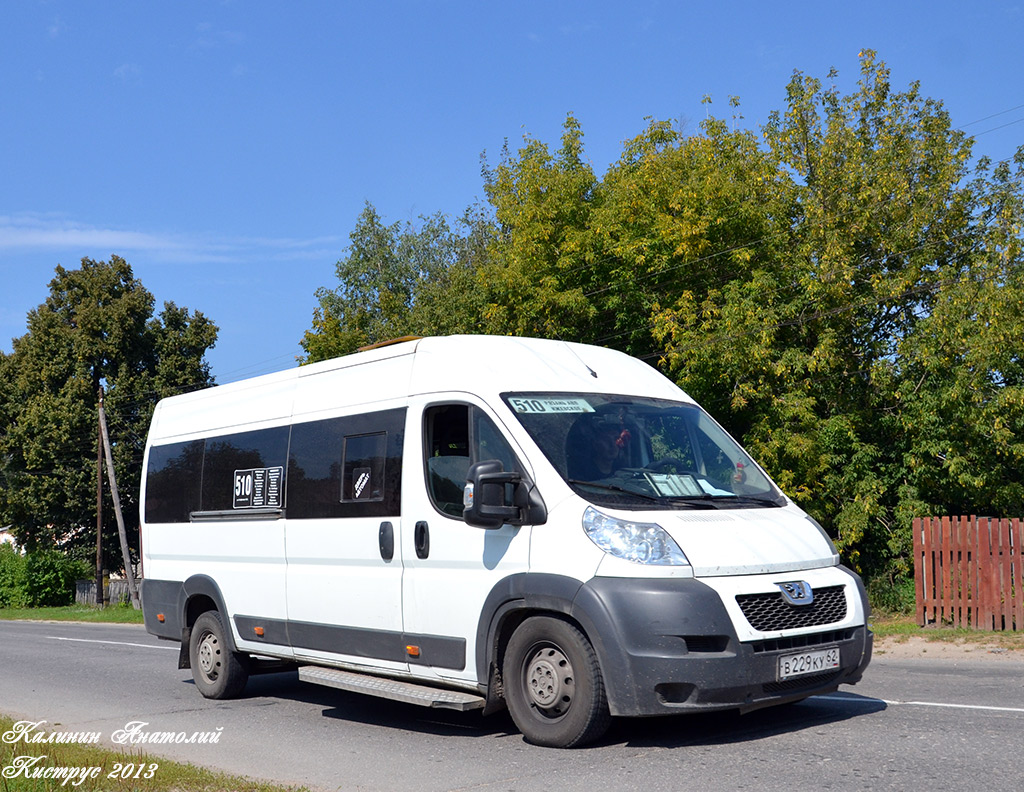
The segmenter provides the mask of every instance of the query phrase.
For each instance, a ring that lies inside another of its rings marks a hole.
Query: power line
[[[1013,121],[1008,122],[1004,124],[994,127],[975,134],[974,137],[982,135],[1002,129],[1020,123],[1024,120],[1024,116]]]
[[[1024,108],[1024,104],[1021,104],[1002,111],[997,112],[974,121],[963,124],[961,128],[965,128],[997,117]]]

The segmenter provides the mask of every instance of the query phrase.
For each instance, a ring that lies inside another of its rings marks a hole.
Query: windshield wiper
[[[783,506],[784,503],[773,499],[750,496],[740,496],[735,494],[730,496],[720,498],[713,498],[713,500],[719,500],[723,501],[723,507],[736,506],[734,505],[753,506],[767,508],[775,508]]]
[[[681,505],[693,508],[708,509],[715,508],[709,504],[710,496],[696,496],[692,499],[682,498],[663,498],[629,489],[616,485],[573,479],[569,479],[568,483],[580,486],[592,487],[597,489],[629,495],[660,504]]]
[[[568,483],[576,485],[593,487],[598,489],[633,495],[640,498],[652,501],[659,502],[661,499],[646,493],[636,491],[612,484],[607,484],[583,480],[573,479],[569,479]]]
[[[693,508],[712,509],[717,508],[714,502],[720,499],[717,497],[706,493],[699,495],[687,495],[673,496],[665,500],[675,506],[685,506]]]

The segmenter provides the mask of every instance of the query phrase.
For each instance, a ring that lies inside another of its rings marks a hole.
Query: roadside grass
[[[915,615],[875,612],[870,619],[870,627],[876,638],[893,640],[899,642],[915,637],[934,642],[965,643],[992,645],[1007,649],[1024,651],[1024,633],[1007,631],[987,631],[947,626],[935,626],[921,627],[917,625]]]
[[[136,751],[120,752],[88,744],[32,744],[20,740],[13,744],[0,740],[0,792],[54,792],[58,790],[76,789],[85,792],[176,792],[183,789],[192,792],[303,792],[306,787],[287,787],[235,776],[169,760]],[[77,784],[78,775],[70,782],[59,776],[63,768],[92,776]],[[11,734],[15,721],[0,714],[0,735]],[[26,778],[25,773],[37,770],[40,776],[50,769],[51,778],[35,777]],[[45,757],[36,761],[31,757]]]
[[[141,610],[137,611],[129,605],[117,604],[101,608],[94,606],[76,604],[71,606],[26,608],[0,608],[0,620],[25,620],[139,624],[143,624],[143,615]]]

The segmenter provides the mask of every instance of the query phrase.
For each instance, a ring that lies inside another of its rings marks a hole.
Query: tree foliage
[[[16,551],[10,543],[0,543],[0,608],[17,608],[26,607],[28,602],[25,575],[27,558]]]
[[[484,174],[489,213],[476,213],[471,235],[454,232],[435,216],[419,230],[385,225],[370,206],[360,217],[347,258],[338,264],[339,287],[321,295],[317,321],[335,316],[353,343],[331,347],[337,355],[365,342],[409,333],[490,332],[565,338],[615,347],[656,363],[742,440],[785,490],[831,530],[848,562],[886,586],[909,575],[910,519],[928,513],[1017,514],[1024,499],[1024,289],[1020,232],[1024,216],[1024,148],[1011,163],[972,162],[972,140],[953,126],[941,102],[922,96],[917,82],[899,91],[874,52],[864,51],[855,89],[843,95],[835,70],[823,81],[797,72],[787,86],[785,105],[755,133],[710,115],[693,135],[657,119],[624,145],[621,156],[599,179],[585,158],[581,124],[569,115],[557,151],[530,137]],[[426,297],[425,283],[444,279],[455,262],[461,290],[456,303]],[[451,253],[472,246],[472,256]]]
[[[971,186],[976,222],[971,229],[970,244],[957,263],[936,285],[930,311],[901,348],[904,375],[896,384],[899,426],[907,438],[907,464],[922,498],[953,513],[979,513],[1017,516],[1024,499],[1024,309],[1021,233],[1024,214],[1024,153],[1021,149],[1012,164],[982,162]]]
[[[115,256],[108,262],[83,259],[78,270],[57,267],[46,301],[28,314],[28,333],[13,341],[13,352],[0,358],[0,523],[11,523],[19,542],[29,548],[81,549],[85,558],[95,541],[96,499],[97,406],[100,385],[106,389],[105,405],[125,520],[131,532],[137,531],[138,491],[145,438],[153,407],[159,397],[212,384],[204,354],[215,343],[217,328],[207,317],[169,303],[154,317],[154,297],[141,284],[126,261]],[[104,530],[110,547],[116,547],[116,525],[109,497],[104,507]]]
[[[549,337],[579,337],[593,320],[596,310],[587,296],[591,282],[588,237],[596,181],[590,166],[582,161],[582,132],[576,119],[570,115],[564,125],[561,148],[553,156],[544,143],[527,138],[515,158],[505,149],[502,162],[487,176],[486,193],[493,209],[496,229],[480,277],[486,286],[485,329],[491,333]]]
[[[953,129],[941,104],[920,98],[916,84],[903,93],[892,90],[887,69],[869,52],[862,55],[858,88],[847,97],[798,72],[788,86],[786,110],[773,115],[765,127],[766,153],[776,162],[777,182],[796,196],[784,260],[775,257],[769,270],[731,280],[721,299],[698,320],[691,304],[680,304],[658,317],[660,337],[666,342],[666,361],[683,386],[699,393],[714,371],[730,385],[729,403],[714,399],[725,410],[720,416],[740,430],[750,448],[793,496],[834,529],[849,562],[863,569],[907,572],[908,546],[907,516],[929,508],[904,463],[908,448],[896,394],[906,374],[902,350],[932,310],[937,285],[959,274],[971,245],[974,193],[965,182],[971,146],[962,133]],[[693,365],[694,348],[701,334],[713,340],[696,357],[707,357],[706,365]]]
[[[482,297],[476,287],[477,265],[489,228],[469,210],[459,224],[466,230],[463,237],[452,230],[443,215],[421,218],[421,225],[385,224],[373,206],[367,203],[352,232],[346,256],[337,263],[338,287],[318,289],[313,325],[300,342],[306,354],[304,362],[313,362],[352,352],[365,345],[407,335],[467,332],[476,330]]]

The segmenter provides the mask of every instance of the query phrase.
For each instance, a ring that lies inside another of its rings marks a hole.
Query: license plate
[[[827,648],[828,649],[801,652],[780,657],[778,663],[778,679],[781,681],[805,675],[820,673],[840,667],[840,652],[838,647]]]

